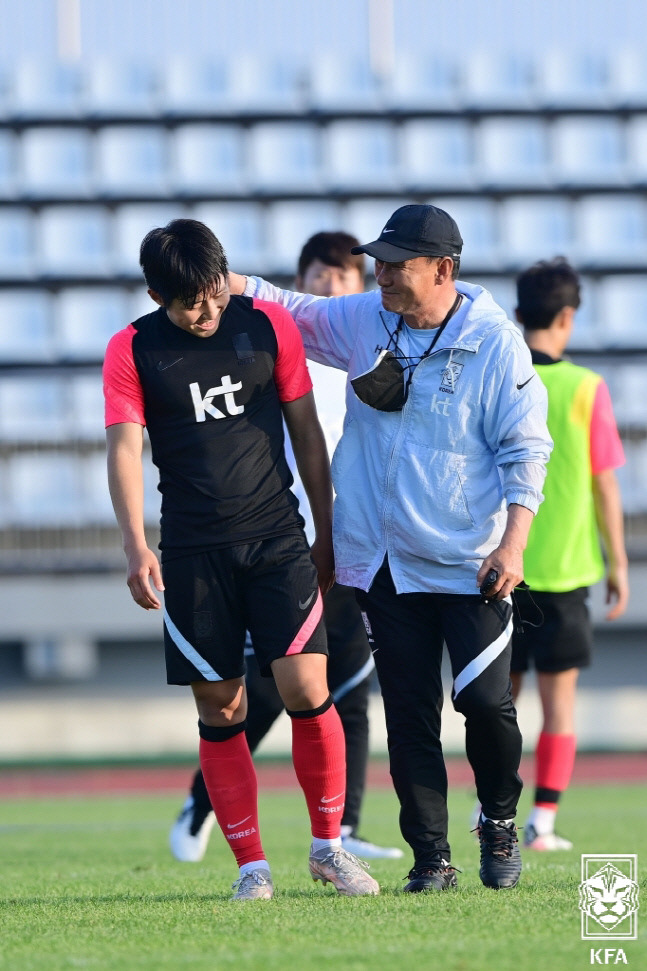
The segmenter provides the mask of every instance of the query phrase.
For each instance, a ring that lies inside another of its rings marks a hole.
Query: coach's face
[[[230,291],[226,280],[219,280],[208,294],[200,294],[194,305],[189,307],[176,298],[165,308],[169,319],[176,326],[197,337],[210,337],[216,332],[220,324],[221,317],[230,300]],[[149,290],[149,294],[156,303],[163,307],[163,300],[153,291]]]

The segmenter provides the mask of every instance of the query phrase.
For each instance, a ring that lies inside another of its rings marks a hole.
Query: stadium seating
[[[109,528],[113,522],[103,484],[100,364],[108,337],[129,321],[154,310],[138,267],[138,246],[147,230],[182,215],[204,220],[222,240],[233,268],[291,280],[300,243],[314,230],[344,228],[365,240],[374,239],[395,207],[411,201],[432,201],[456,216],[465,241],[461,273],[485,284],[510,315],[514,309],[514,275],[533,260],[563,254],[583,271],[583,304],[576,318],[572,349],[606,371],[621,420],[633,429],[626,472],[634,518],[647,511],[638,486],[645,459],[639,446],[647,428],[640,392],[647,376],[647,342],[641,312],[647,301],[647,115],[647,62],[639,45],[601,51],[575,41],[536,52],[472,45],[469,58],[444,48],[431,57],[414,44],[404,52],[396,36],[394,49],[350,58],[333,45],[304,61],[242,50],[212,59],[169,50],[163,58],[123,56],[76,61],[16,56],[15,64],[0,66],[0,321],[0,442],[3,446],[0,520],[26,529],[36,512],[52,526]],[[154,469],[147,467],[146,517],[155,524],[158,504]],[[39,467],[51,478],[51,501],[26,481]]]

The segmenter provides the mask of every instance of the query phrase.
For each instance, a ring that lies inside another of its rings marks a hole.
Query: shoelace
[[[436,874],[450,871],[458,873],[463,873],[460,869],[443,860],[438,862],[437,864],[432,864],[419,868],[413,868],[407,876],[401,879],[406,880],[406,879],[411,880],[418,877],[422,877],[426,874]]]
[[[371,867],[368,863],[351,854],[342,848],[333,850],[318,862],[325,863],[330,861],[332,865],[340,869],[345,865],[353,865],[358,864],[368,871]]]
[[[500,827],[489,827],[486,833],[485,826],[480,826],[476,828],[480,841],[487,844],[490,850],[493,855],[509,857],[512,855],[514,844],[518,843],[518,838],[514,828],[507,829]]]
[[[251,879],[261,886],[267,885],[268,882],[265,877],[261,875],[258,871],[254,870],[244,874],[235,881],[232,885],[232,889],[239,889],[245,881]]]

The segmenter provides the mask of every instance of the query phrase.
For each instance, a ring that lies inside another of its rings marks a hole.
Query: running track
[[[107,794],[176,793],[180,798],[187,790],[193,769],[184,766],[77,768],[0,768],[0,798],[103,795]],[[647,753],[628,753],[582,754],[577,756],[572,784],[647,783]],[[260,789],[294,789],[297,784],[291,764],[259,761],[257,768]],[[448,758],[447,763],[450,786],[467,787],[473,786],[473,777],[467,761],[461,758]],[[369,765],[367,786],[379,788],[392,787],[386,762],[374,760]],[[533,778],[533,765],[531,757],[522,760],[521,776],[528,779]]]

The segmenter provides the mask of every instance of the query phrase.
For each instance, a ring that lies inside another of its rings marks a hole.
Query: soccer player
[[[342,847],[364,859],[399,858],[403,853],[398,847],[383,847],[362,838],[358,832],[362,802],[365,786],[369,747],[368,705],[371,674],[375,667],[364,625],[352,588],[335,583],[324,599],[324,615],[328,644],[328,683],[344,729],[346,758],[346,799],[341,824]],[[318,232],[306,241],[299,256],[296,280],[296,289],[322,296],[336,296],[362,292],[364,288],[364,256],[350,254],[351,247],[358,245],[358,239],[344,232]],[[170,832],[170,845],[175,858],[187,862],[197,862],[203,858],[215,819],[202,773],[198,768],[183,808]],[[246,646],[248,711],[246,732],[250,750],[254,751],[285,707],[273,680],[262,676],[250,642]],[[345,403],[345,374],[312,362],[308,367],[313,381],[317,409],[331,455],[341,435]],[[295,489],[302,509],[307,516],[307,501],[297,475]],[[289,443],[285,443],[291,460]]]
[[[606,554],[607,620],[616,620],[626,609],[629,596],[627,556],[624,541],[622,503],[615,470],[625,462],[606,383],[597,373],[563,359],[580,301],[580,281],[574,269],[562,258],[537,263],[520,274],[517,281],[517,320],[522,324],[535,368],[548,393],[548,428],[555,443],[544,486],[545,499],[531,527],[524,558],[525,578],[531,589],[515,593],[525,625],[523,634],[514,633],[511,667],[514,698],[518,696],[529,662],[534,660],[544,720],[535,753],[536,786],[533,806],[524,829],[524,846],[529,849],[547,851],[572,849],[572,843],[554,832],[559,800],[570,781],[576,752],[574,709],[579,669],[590,664],[592,633],[587,603],[589,586],[606,575],[600,547],[600,537]]]
[[[483,885],[497,889],[514,887],[520,878],[521,860],[514,818],[522,785],[518,772],[522,743],[510,689],[511,592],[523,578],[523,551],[532,518],[542,499],[541,488],[552,443],[545,423],[546,393],[532,370],[529,351],[517,329],[483,288],[457,280],[463,239],[453,217],[433,205],[406,205],[388,217],[377,239],[358,248],[374,258],[378,291],[325,299],[278,289],[260,278],[229,275],[233,291],[282,303],[294,316],[310,358],[348,372],[344,431],[331,468],[336,491],[334,525],[336,566],[341,583],[353,584],[370,629],[386,715],[391,773],[400,804],[400,828],[415,857],[404,892],[433,892],[457,885],[448,838],[447,775],[441,746],[442,654],[446,643],[453,669],[452,705],[465,716],[467,754],[474,771],[482,812],[478,825]]]
[[[273,893],[272,877],[259,832],[256,777],[245,733],[246,700],[243,651],[246,630],[250,631],[261,670],[272,673],[292,723],[294,767],[308,806],[312,832],[309,868],[312,879],[332,883],[342,895],[376,894],[380,889],[357,858],[341,848],[340,824],[345,794],[344,733],[326,683],[326,642],[321,599],[335,578],[331,539],[332,494],[325,441],[317,418],[301,339],[288,313],[271,303],[229,295],[226,254],[211,230],[199,221],[180,219],[149,232],[141,244],[140,261],[150,296],[158,308],[118,332],[108,344],[104,366],[109,486],[127,557],[127,581],[134,601],[145,610],[162,608],[154,589],[165,590],[164,633],[168,682],[191,685],[199,716],[200,762],[216,817],[239,865],[234,900],[269,899]],[[162,567],[146,542],[143,525],[142,444],[144,425],[148,431],[162,495],[161,539]],[[315,543],[308,548],[284,450],[284,418],[317,527]]]

